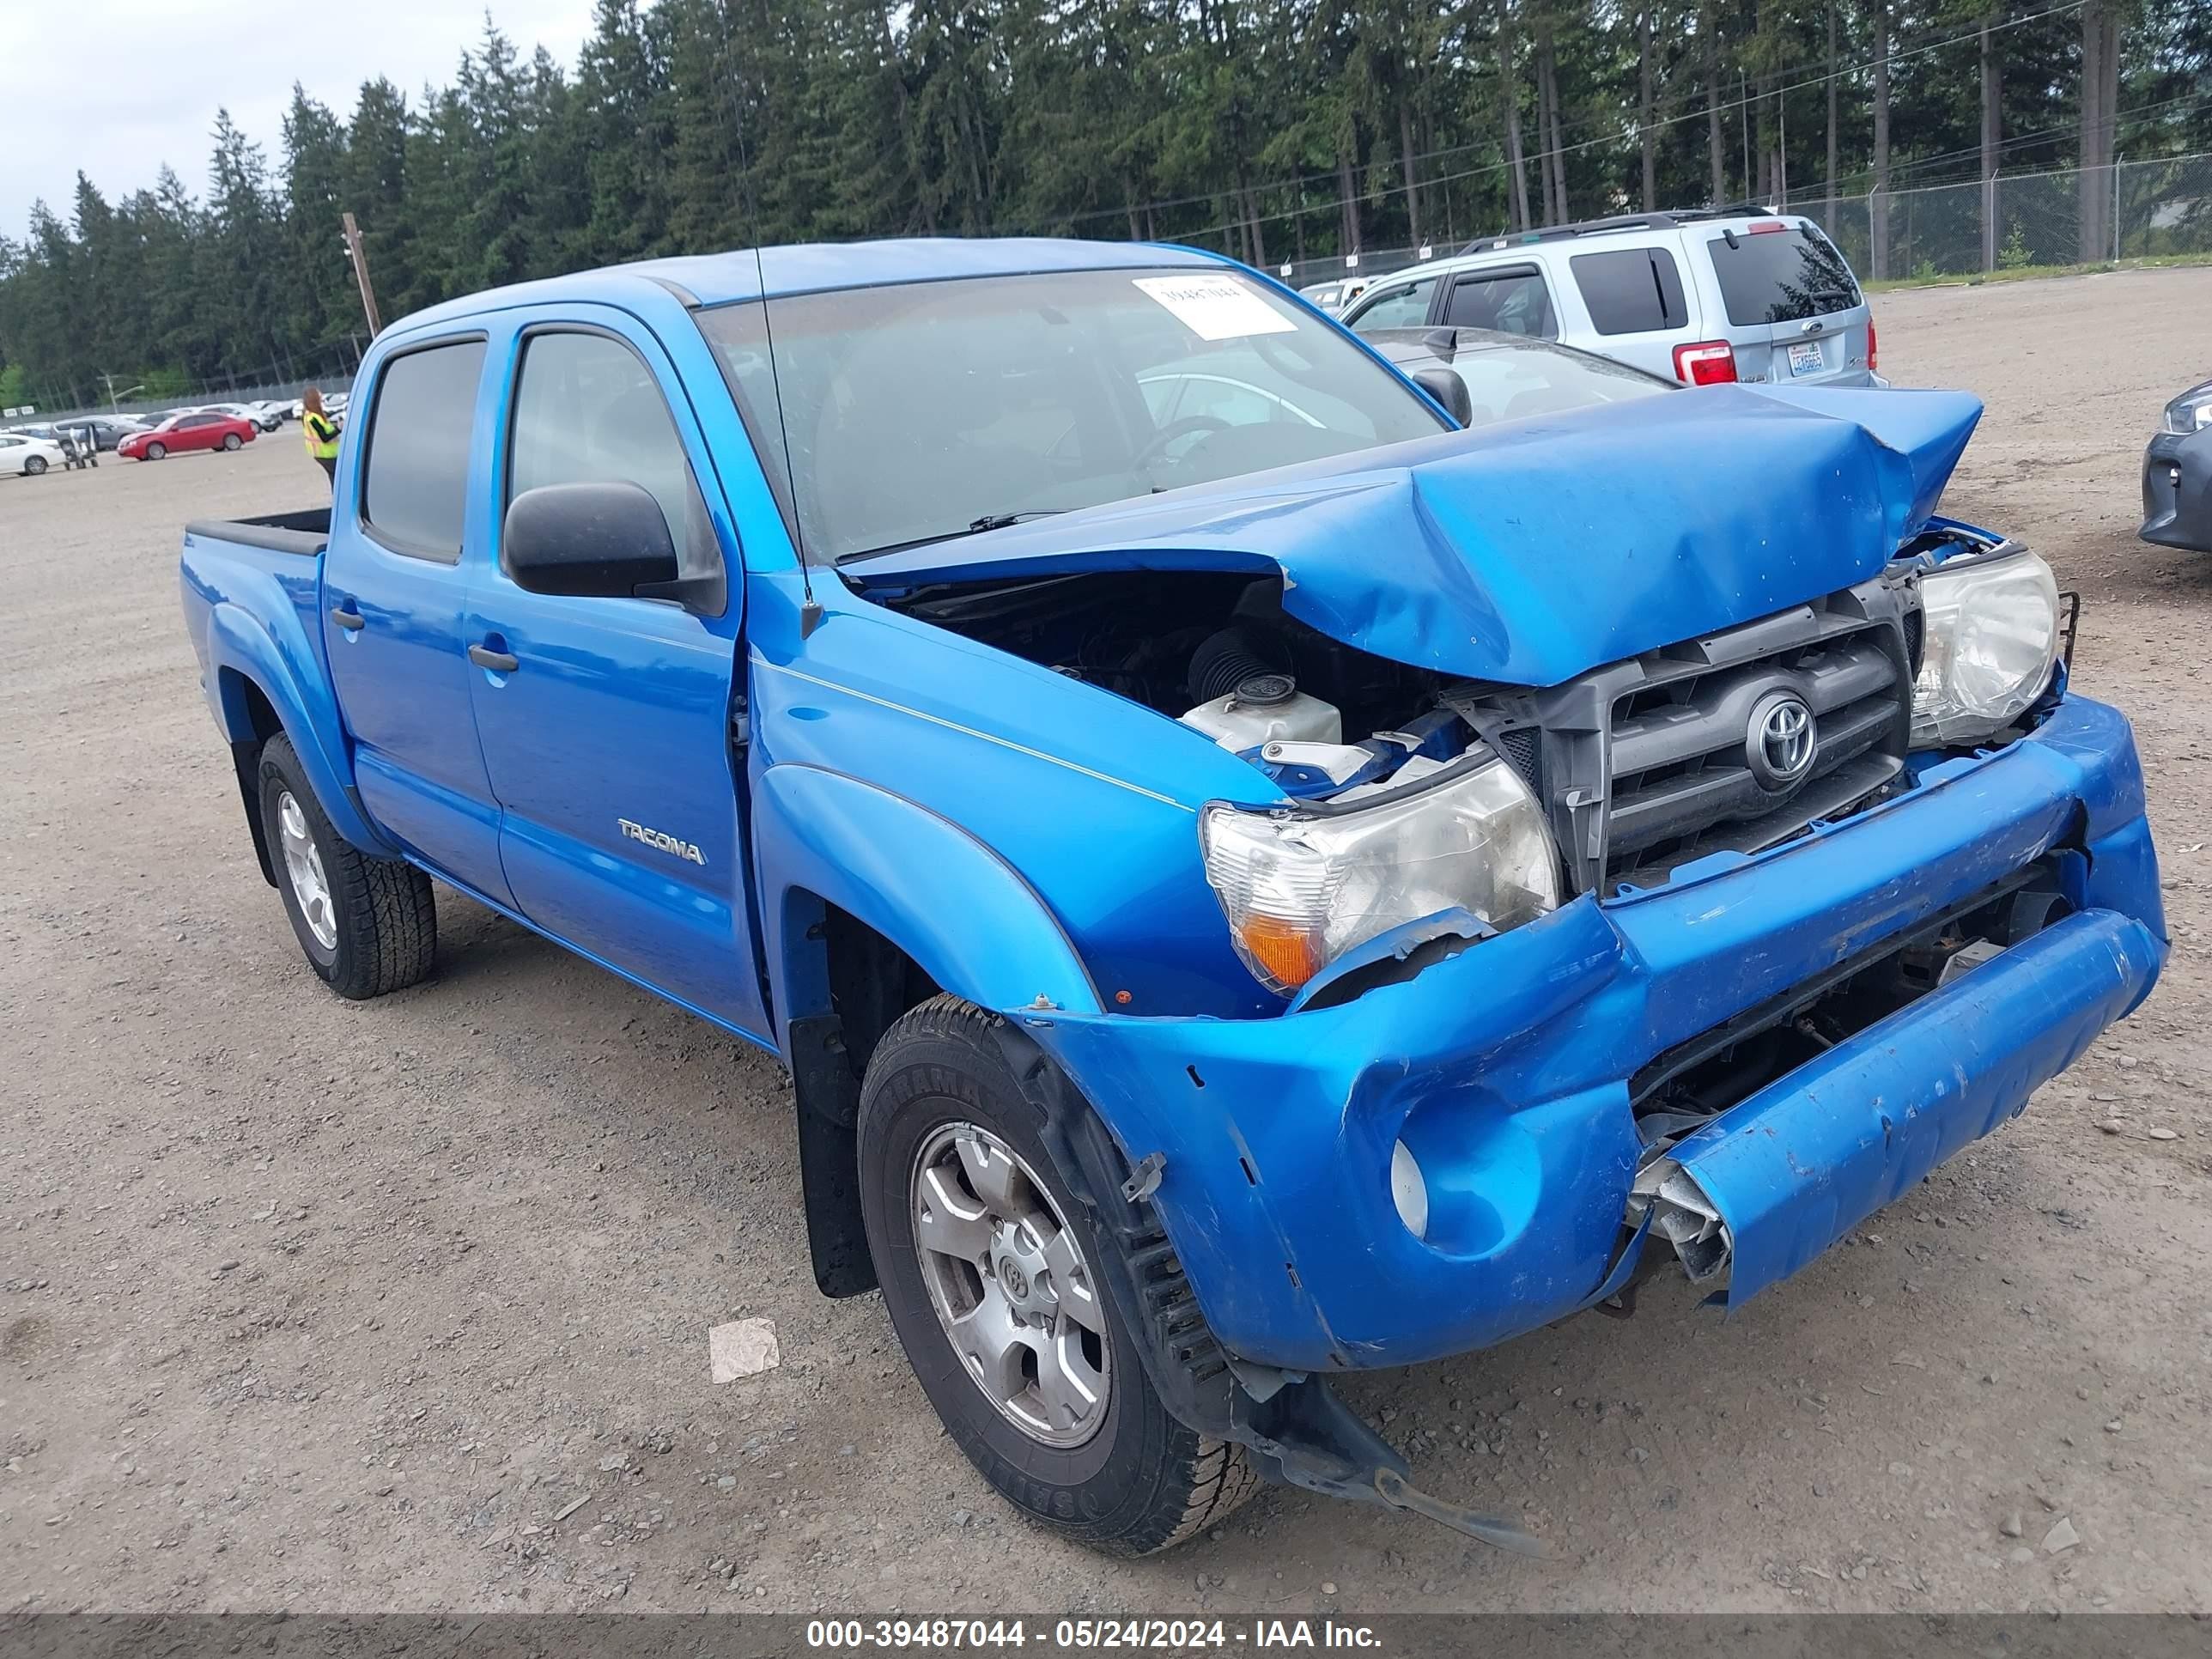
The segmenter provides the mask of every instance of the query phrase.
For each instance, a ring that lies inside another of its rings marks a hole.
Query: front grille
[[[1910,626],[1918,621],[1913,595],[1904,586],[1879,580],[1765,618],[1602,667],[1546,692],[1514,694],[1470,686],[1450,700],[1545,800],[1578,888],[1604,890],[1660,884],[1681,865],[1722,851],[1755,852],[1854,811],[1885,790],[1901,771],[1911,720]]]

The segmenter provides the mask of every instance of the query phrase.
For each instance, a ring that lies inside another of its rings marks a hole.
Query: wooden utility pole
[[[356,280],[368,324],[373,337],[381,331],[381,325],[372,286],[361,234],[354,215],[349,210],[342,215],[344,241]]]

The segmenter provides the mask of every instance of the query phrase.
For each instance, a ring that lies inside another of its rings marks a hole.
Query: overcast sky
[[[76,173],[82,169],[111,202],[154,181],[161,164],[170,165],[196,196],[204,196],[215,112],[223,106],[276,168],[282,161],[282,120],[295,81],[343,117],[349,115],[361,82],[382,74],[415,99],[425,80],[443,85],[453,78],[461,49],[481,38],[483,8],[467,0],[0,0],[0,236],[22,237],[33,200],[41,197],[66,221],[73,210]],[[493,16],[526,59],[541,41],[568,70],[590,27],[592,0],[496,0]]]

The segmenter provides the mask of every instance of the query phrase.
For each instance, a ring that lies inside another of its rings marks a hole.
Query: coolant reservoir
[[[1267,672],[1246,678],[1231,692],[1192,708],[1181,717],[1182,721],[1211,736],[1220,746],[1239,754],[1274,740],[1334,744],[1341,741],[1341,720],[1337,708],[1298,690],[1291,675]]]

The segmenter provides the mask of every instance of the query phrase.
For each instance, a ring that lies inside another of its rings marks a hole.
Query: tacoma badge
[[[638,841],[671,855],[702,866],[706,862],[697,845],[641,825],[626,818],[618,818],[620,832],[626,837]]]

